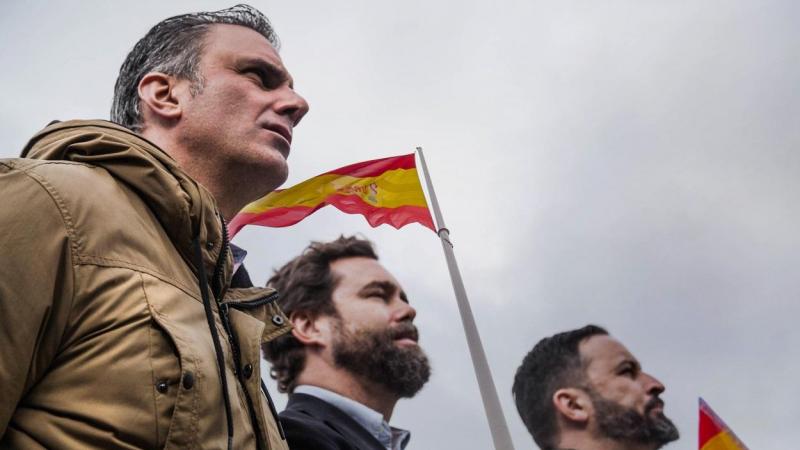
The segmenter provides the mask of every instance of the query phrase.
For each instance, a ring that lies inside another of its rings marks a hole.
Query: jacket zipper
[[[256,438],[257,448],[265,448],[265,443],[262,442],[260,429],[256,415],[254,405],[248,391],[240,369],[241,361],[240,351],[235,333],[232,328],[229,317],[227,305],[222,303],[222,296],[224,287],[224,283],[222,279],[224,266],[229,250],[229,239],[227,226],[223,217],[219,215],[222,226],[222,248],[219,256],[217,260],[212,281],[215,296],[222,323],[228,337],[232,353],[234,365],[233,370],[242,389],[246,400],[250,415],[251,423]],[[275,420],[279,420],[276,416]]]
[[[224,286],[224,280],[222,280],[225,262],[229,251],[229,239],[227,226],[223,217],[218,214],[218,216],[222,225],[222,247],[215,265],[215,269],[212,278],[212,288],[216,298],[221,302]]]

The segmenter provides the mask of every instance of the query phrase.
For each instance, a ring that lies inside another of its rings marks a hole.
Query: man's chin
[[[363,330],[357,334],[342,333],[334,343],[333,354],[335,363],[340,367],[347,369],[353,373],[383,386],[400,398],[406,398],[414,396],[430,378],[430,367],[427,357],[414,339],[406,337],[395,339],[392,330],[375,331],[369,332]]]
[[[281,187],[288,180],[289,168],[286,160],[280,153],[275,150],[270,150],[269,155],[258,159],[257,161],[241,162],[241,164],[247,164],[249,168],[247,178],[241,178],[230,181],[237,183],[251,183],[253,187],[257,187],[261,195],[252,201],[264,196]],[[238,173],[232,171],[229,173]]]
[[[612,401],[604,399],[596,393],[591,393],[596,416],[602,435],[617,440],[653,444],[660,448],[664,445],[679,438],[679,433],[676,427],[664,414],[662,406],[648,408],[644,414],[635,409],[627,408]]]

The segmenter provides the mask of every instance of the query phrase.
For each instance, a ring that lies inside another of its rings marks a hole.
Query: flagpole
[[[454,254],[448,231],[445,225],[430,177],[421,146],[417,148],[438,229],[437,233],[440,238],[446,259],[470,353],[489,425],[495,450],[513,450],[513,445],[508,427],[504,417],[496,389],[481,341]]]

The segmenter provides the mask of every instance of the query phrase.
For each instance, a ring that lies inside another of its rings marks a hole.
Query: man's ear
[[[327,328],[323,322],[324,316],[318,315],[314,317],[307,312],[292,312],[288,320],[292,323],[293,327],[291,332],[296,339],[306,346],[319,346],[324,347],[328,341],[325,338],[325,331]]]
[[[584,423],[588,422],[591,414],[591,403],[589,397],[583,390],[575,388],[563,388],[556,391],[553,395],[552,400],[557,412],[566,419],[573,422]]]
[[[180,95],[176,95],[179,88],[178,80],[174,77],[158,72],[148,72],[141,80],[138,85],[138,91],[143,119],[146,113],[145,108],[150,115],[154,116],[155,120],[172,121],[179,119],[182,113],[180,100]]]

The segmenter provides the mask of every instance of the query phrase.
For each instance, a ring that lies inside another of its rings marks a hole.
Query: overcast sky
[[[282,57],[312,109],[295,132],[288,185],[352,162],[412,152],[416,145],[423,145],[516,448],[536,448],[518,417],[510,393],[513,375],[524,354],[542,337],[592,322],[608,327],[666,387],[666,410],[684,436],[669,449],[697,448],[697,396],[703,396],[751,449],[788,449],[797,446],[800,387],[800,329],[795,322],[800,294],[800,153],[800,62],[800,4],[792,1],[415,1],[356,1],[252,2],[271,18],[283,42]],[[15,157],[29,137],[52,119],[107,118],[116,73],[128,50],[154,23],[173,14],[232,6],[222,2],[5,1],[0,19],[0,157]],[[362,218],[329,209],[287,229],[245,228],[235,241],[249,250],[248,267],[259,284],[312,240],[328,240],[342,233],[360,233],[376,242],[384,264],[400,280],[417,310],[422,342],[434,365],[433,379],[415,399],[400,401],[392,423],[412,430],[411,449],[490,449],[491,443],[443,255],[436,234],[420,226],[371,229]]]

